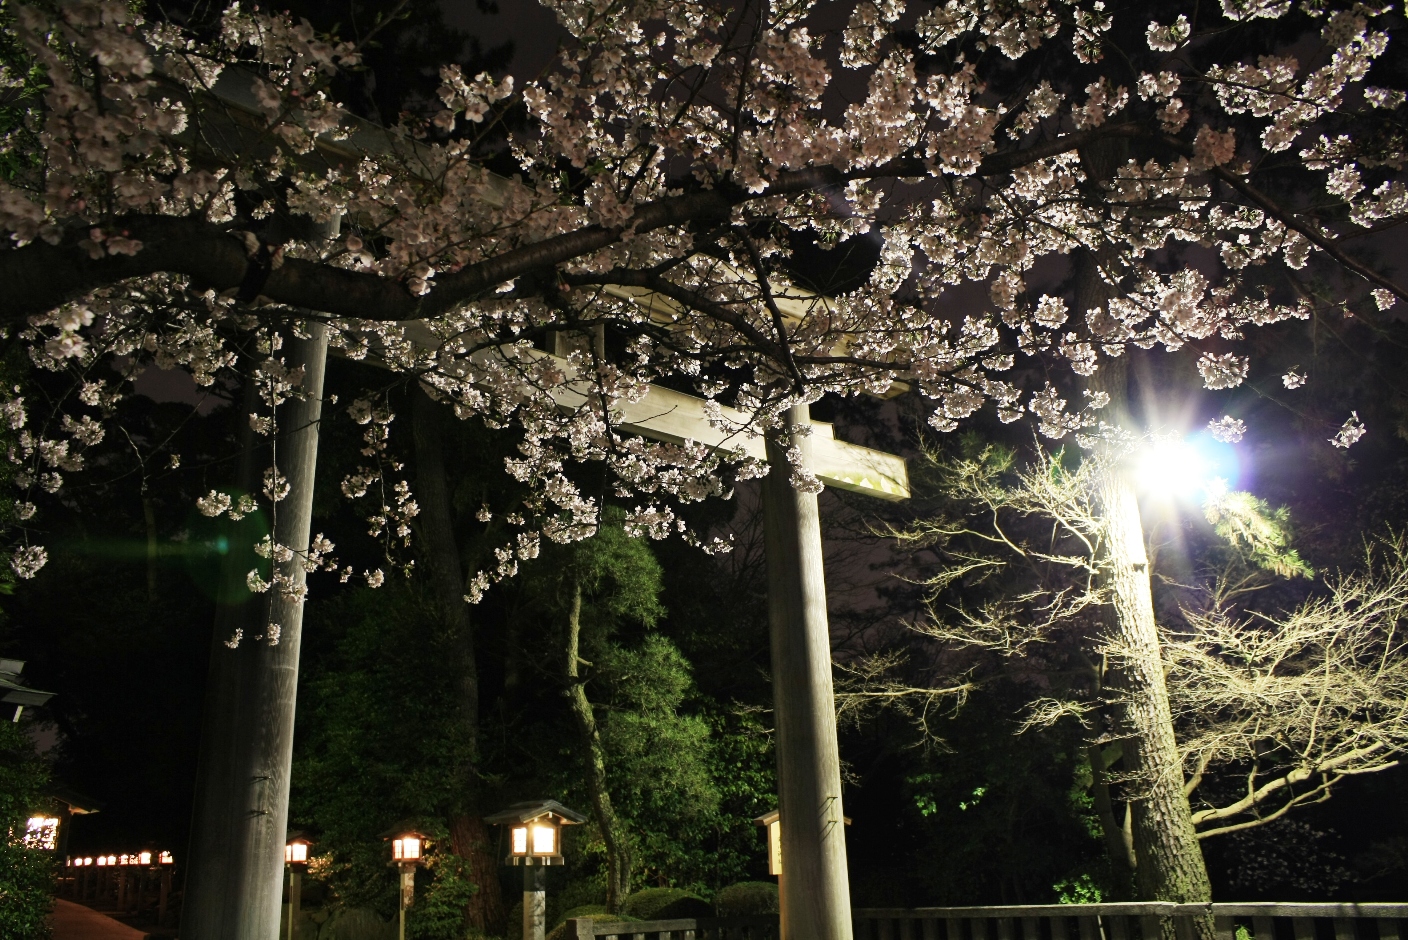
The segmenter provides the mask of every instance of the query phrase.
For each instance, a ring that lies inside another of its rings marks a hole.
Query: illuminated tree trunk
[[[851,940],[852,929],[832,677],[831,652],[817,495],[798,491],[791,484],[784,443],[770,438],[767,447],[771,467],[763,485],[779,803],[785,890],[781,899],[784,940]],[[811,420],[804,404],[789,411],[789,423],[805,427]],[[797,434],[792,440],[807,460],[810,450],[809,438]]]
[[[412,413],[417,473],[416,497],[422,510],[417,520],[428,575],[444,629],[452,639],[457,660],[461,734],[470,746],[468,762],[460,770],[460,805],[453,810],[449,827],[453,851],[468,862],[470,880],[478,886],[465,911],[470,926],[486,934],[501,932],[505,915],[497,861],[479,800],[479,683],[473,621],[466,600],[461,556],[453,525],[453,508],[447,483],[441,439],[443,432],[441,408],[418,386],[413,389]]]
[[[1183,787],[1185,779],[1175,737],[1152,598],[1149,566],[1137,495],[1123,467],[1113,467],[1097,481],[1094,506],[1101,521],[1104,547],[1101,581],[1110,598],[1106,609],[1107,631],[1119,650],[1109,671],[1109,683],[1114,693],[1115,733],[1123,739],[1125,770],[1132,778],[1127,788],[1131,809],[1136,860],[1135,881],[1141,899],[1181,902],[1210,902],[1210,884]],[[1127,409],[1127,358],[1108,360],[1090,381],[1091,390],[1111,396],[1104,412],[1123,424]],[[1090,309],[1098,280],[1092,271],[1078,271],[1077,309]],[[1212,940],[1211,918],[1197,922],[1200,936]]]
[[[581,617],[583,594],[581,584],[574,580],[571,584],[572,593],[568,615],[566,653],[567,694],[579,734],[580,745],[587,763],[587,784],[595,816],[606,848],[608,865],[607,878],[606,907],[613,913],[619,913],[621,905],[630,890],[630,861],[607,785],[606,756],[592,706],[587,696],[579,668],[583,663],[579,655]]]
[[[264,595],[250,595],[243,576],[257,561],[251,549],[258,536],[250,527],[231,527],[223,575],[207,692],[181,931],[184,940],[271,940],[279,931],[303,604],[273,590]],[[310,339],[291,341],[286,359],[290,367],[304,367],[303,398],[289,401],[281,409],[276,461],[291,487],[285,499],[277,504],[273,540],[303,553],[309,546],[327,337],[323,324],[310,324]],[[281,566],[297,588],[307,578],[298,556]],[[247,458],[243,476],[249,489],[260,468]]]

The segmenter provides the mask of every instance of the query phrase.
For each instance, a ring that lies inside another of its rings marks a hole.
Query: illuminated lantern
[[[57,845],[58,828],[60,823],[59,818],[44,816],[34,816],[27,819],[26,832],[22,842],[26,847],[50,851],[54,850]]]
[[[404,833],[393,839],[393,860],[399,863],[404,862],[418,862],[422,857],[424,838],[418,833]]]
[[[139,854],[139,864],[143,866],[151,866],[153,856],[150,851],[144,851]]]
[[[514,804],[504,811],[484,818],[486,823],[508,826],[509,854],[505,860],[506,864],[524,866],[523,940],[543,940],[546,926],[545,877],[544,866],[562,865],[561,826],[582,823],[587,817],[552,800]]]
[[[308,852],[311,841],[300,833],[292,833],[285,847],[285,863],[292,865],[306,865],[308,860]]]
[[[158,860],[160,865],[170,865],[174,864],[174,859],[172,853],[168,851],[163,851],[159,853]]]
[[[300,917],[302,888],[301,883],[301,874],[307,867],[311,842],[302,832],[289,832],[285,848],[285,861],[289,868],[289,908],[287,928],[287,939],[293,940]]]
[[[398,940],[405,940],[405,926],[406,910],[414,903],[414,876],[416,868],[423,858],[426,842],[425,835],[407,824],[401,824],[384,833],[382,837],[392,841],[392,864],[399,868],[401,886],[399,912]]]

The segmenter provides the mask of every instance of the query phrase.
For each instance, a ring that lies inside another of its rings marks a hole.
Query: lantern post
[[[289,911],[287,933],[287,940],[294,940],[296,928],[301,912],[301,877],[307,866],[311,841],[301,832],[289,832],[285,848],[285,863],[289,870]]]
[[[402,824],[383,834],[383,838],[391,839],[392,845],[392,864],[399,869],[400,879],[398,933],[399,940],[405,940],[406,912],[414,902],[414,872],[422,860],[427,840],[423,833]]]
[[[586,817],[552,800],[514,804],[502,812],[484,818],[488,824],[508,826],[509,852],[504,864],[524,867],[523,924],[522,940],[544,940],[546,927],[546,867],[565,863],[561,851],[561,826],[585,822]]]

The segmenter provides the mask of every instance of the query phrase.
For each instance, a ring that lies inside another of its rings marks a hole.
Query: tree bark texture
[[[607,852],[608,869],[607,876],[606,906],[611,913],[619,913],[622,903],[630,890],[630,858],[623,840],[620,824],[613,807],[607,785],[606,757],[592,707],[585,690],[579,667],[583,663],[579,655],[581,614],[583,594],[580,582],[571,582],[571,594],[567,628],[566,659],[567,695],[578,730],[580,745],[587,764],[587,781],[594,812]]]
[[[851,940],[852,928],[829,634],[818,501],[815,494],[800,492],[791,485],[786,443],[797,445],[805,462],[810,454],[810,438],[796,433],[787,441],[768,439],[769,473],[763,484],[780,822],[786,889],[781,899],[783,940]],[[808,407],[802,404],[788,412],[789,424],[806,427],[810,422]]]
[[[181,935],[188,940],[267,940],[278,937],[303,604],[274,590],[255,599],[243,585],[243,573],[251,567],[250,544],[230,540],[208,687]],[[292,341],[287,358],[290,367],[304,367],[303,398],[289,401],[282,408],[276,453],[278,466],[291,487],[285,499],[275,505],[274,541],[306,554],[309,544],[327,339],[323,324],[309,325],[310,339]],[[297,588],[306,582],[300,556],[282,566]],[[239,632],[243,634],[233,650],[223,644]]]
[[[1118,733],[1123,740],[1125,768],[1132,778],[1128,788],[1137,862],[1135,882],[1141,899],[1181,902],[1211,901],[1210,883],[1183,788],[1184,774],[1175,736],[1152,597],[1149,566],[1137,494],[1125,468],[1115,465],[1097,481],[1094,501],[1103,529],[1102,587],[1110,593],[1106,614],[1108,633],[1120,650],[1109,671]],[[1128,384],[1127,356],[1106,362],[1090,381],[1090,389],[1111,396],[1104,412],[1119,424],[1127,424]],[[1084,311],[1104,301],[1104,290],[1089,256],[1077,259],[1077,308]],[[1198,922],[1200,935],[1212,938],[1212,923]]]
[[[412,415],[417,467],[416,497],[422,509],[417,521],[425,560],[442,627],[454,646],[457,663],[461,733],[470,750],[468,764],[460,770],[460,805],[453,809],[449,825],[451,849],[468,863],[471,881],[478,886],[466,909],[467,922],[475,929],[492,934],[502,930],[506,914],[491,840],[480,807],[479,750],[479,683],[473,621],[464,594],[464,570],[453,524],[453,507],[446,475],[442,443],[444,428],[440,406],[418,386],[413,389]]]

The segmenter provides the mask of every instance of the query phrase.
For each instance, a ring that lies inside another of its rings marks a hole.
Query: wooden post
[[[295,706],[303,604],[272,590],[266,595],[240,594],[244,573],[251,566],[250,546],[230,545],[231,569],[217,622],[208,687],[181,935],[186,940],[266,940],[279,934]],[[280,408],[277,465],[291,487],[285,499],[275,504],[274,540],[302,554],[309,546],[320,415],[328,341],[324,324],[310,323],[308,339],[291,341],[284,354],[289,368],[304,367],[303,398],[289,401]],[[281,568],[299,588],[307,578],[297,555]],[[237,629],[244,633],[234,650],[225,646]],[[273,623],[279,625],[277,643],[270,637]]]
[[[167,865],[161,867],[157,916],[158,926],[167,927],[169,897],[170,897],[172,879],[171,874],[171,866]]]
[[[792,443],[807,461],[811,450],[809,437],[795,433],[788,442],[769,438],[767,449],[771,469],[763,484],[778,777],[779,809],[782,819],[782,856],[787,878],[780,897],[783,940],[853,940],[834,707],[831,655],[817,495],[798,491],[791,484],[785,444]],[[808,408],[804,405],[789,410],[788,419],[792,425],[810,425]]]
[[[524,865],[523,911],[523,925],[522,934],[523,940],[544,940],[546,927],[546,867],[539,865]]]

